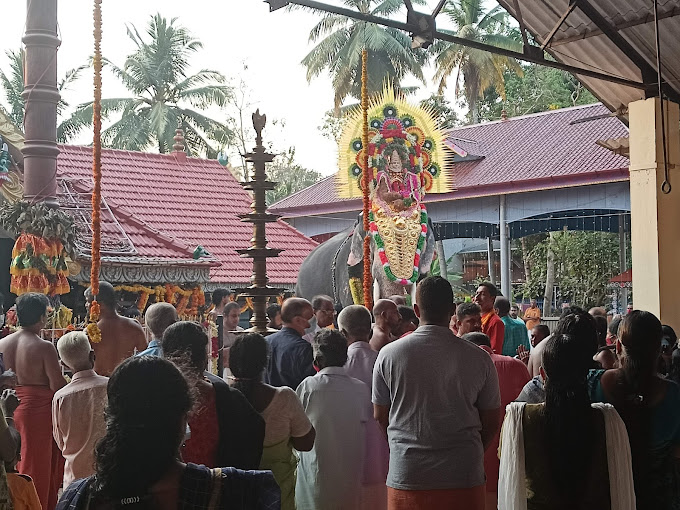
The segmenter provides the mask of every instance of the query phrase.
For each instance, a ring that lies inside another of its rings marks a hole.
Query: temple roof
[[[190,263],[191,254],[199,244],[212,256],[202,262],[211,264],[210,277],[211,283],[242,285],[249,283],[252,272],[252,260],[239,257],[235,250],[249,248],[253,225],[241,221],[236,215],[250,212],[251,196],[241,187],[232,174],[216,161],[186,157],[182,154],[155,154],[108,149],[102,149],[102,194],[106,211],[111,213],[103,239],[111,245],[102,249],[102,257],[132,261],[136,257],[130,250],[130,245],[136,249],[140,264],[148,261],[159,263]],[[270,247],[284,249],[279,258],[268,259],[268,277],[273,284],[291,284],[296,281],[299,268],[305,257],[318,244],[282,221],[277,221],[267,225],[267,235]],[[57,162],[59,183],[66,183],[83,196],[85,203],[91,187],[92,149],[88,147],[61,145]]]
[[[448,131],[447,142],[463,149],[471,159],[453,163],[449,169],[453,174],[454,192],[445,194],[427,194],[425,202],[452,200],[500,194],[505,194],[628,180],[628,159],[597,144],[598,140],[628,137],[628,130],[620,120],[610,116],[607,107],[597,104],[566,108],[456,128]],[[339,198],[334,182],[335,176],[331,176],[274,204],[269,208],[270,212],[289,217],[295,217],[357,210],[361,208],[361,200]]]

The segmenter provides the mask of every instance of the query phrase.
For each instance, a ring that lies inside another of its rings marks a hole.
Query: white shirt
[[[53,436],[65,459],[64,482],[65,488],[74,480],[87,477],[94,473],[94,448],[97,441],[104,436],[106,429],[104,412],[107,402],[107,391],[108,378],[97,374],[92,370],[84,370],[74,374],[71,382],[56,392],[52,402],[52,414]]]
[[[371,417],[370,394],[368,387],[362,382],[347,375],[343,367],[327,367],[314,376],[306,378],[299,386],[296,392],[308,417],[317,431],[313,449],[308,452],[299,452],[300,459],[297,472],[296,497],[297,510],[342,510],[359,508],[365,445],[365,426]]]
[[[348,358],[345,366],[346,374],[363,382],[371,389],[372,385],[373,368],[378,355],[378,353],[371,348],[369,342],[357,341],[349,345],[347,351]]]
[[[363,481],[364,486],[377,485],[384,487],[388,472],[389,458],[389,447],[386,439],[377,421],[369,420],[366,429],[366,444]],[[374,365],[378,355],[370,346],[369,342],[358,341],[348,345],[348,359],[345,366],[346,374],[365,383],[371,390]],[[382,497],[377,501],[371,501],[371,510],[378,510],[386,505],[386,501]],[[361,503],[367,504],[366,500]]]
[[[301,337],[311,344],[315,343],[314,342],[315,333],[323,329],[319,327],[317,323],[314,323],[314,325],[310,332],[307,333]]]

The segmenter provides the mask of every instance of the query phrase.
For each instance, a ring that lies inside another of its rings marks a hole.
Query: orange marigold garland
[[[89,323],[86,330],[91,342],[96,343],[101,342],[101,332],[97,324],[100,314],[100,308],[97,298],[99,290],[99,276],[101,261],[100,251],[101,243],[101,132],[101,89],[102,85],[101,76],[102,66],[101,45],[102,31],[101,0],[94,0],[94,55],[93,59],[94,79],[93,124],[94,131],[93,142],[93,177],[94,183],[92,197],[92,230],[91,267],[90,282],[93,299],[90,309]]]
[[[366,47],[362,51],[362,73],[361,96],[361,106],[363,117],[363,130],[362,137],[363,157],[362,182],[363,202],[363,229],[365,233],[363,248],[363,290],[364,304],[369,310],[372,309],[372,288],[373,278],[371,272],[370,247],[371,236],[369,234],[370,224],[369,226],[370,192],[369,188],[371,177],[368,162],[369,130],[368,121],[367,60],[368,56]]]

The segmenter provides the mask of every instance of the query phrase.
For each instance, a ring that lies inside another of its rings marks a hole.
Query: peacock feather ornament
[[[414,284],[418,278],[420,257],[427,235],[428,224],[426,207],[423,202],[425,193],[444,193],[452,191],[452,181],[447,168],[453,156],[444,144],[444,135],[437,122],[434,112],[430,109],[412,105],[388,86],[371,100],[368,108],[369,142],[366,148],[362,141],[363,120],[360,108],[348,113],[339,145],[339,170],[337,180],[339,195],[346,198],[362,197],[362,174],[367,150],[370,193],[370,228],[383,269],[390,280],[406,285]]]

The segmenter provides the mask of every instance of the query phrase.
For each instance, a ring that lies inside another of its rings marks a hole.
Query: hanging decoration
[[[357,155],[357,160],[361,155],[361,179],[363,214],[362,218],[363,224],[363,231],[368,232],[370,226],[369,222],[370,198],[369,184],[372,178],[368,164],[368,152],[361,149]],[[361,97],[362,129],[362,147],[368,147],[369,134],[368,119],[368,99],[367,84],[368,80],[367,69],[367,48],[362,49],[362,74]],[[372,311],[372,299],[371,292],[373,280],[371,270],[372,261],[370,255],[370,239],[367,234],[363,240],[363,305]]]
[[[0,227],[17,237],[12,252],[12,259],[10,265],[10,291],[18,295],[30,292],[36,292],[52,296],[70,292],[70,286],[67,280],[68,271],[67,262],[75,253],[73,220],[61,210],[52,208],[41,202],[33,204],[23,201],[5,202],[0,207]]]
[[[149,287],[142,285],[119,285],[114,287],[114,291],[121,291],[139,294],[136,304],[137,308],[142,313],[145,309],[152,294],[155,298],[154,303],[163,302],[167,302],[174,305],[177,310],[178,316],[193,317],[199,315],[199,309],[205,306],[205,296],[200,285],[189,289],[184,289],[177,285],[166,284],[165,286],[158,285],[154,287]],[[179,294],[179,300],[176,298]]]
[[[97,298],[99,291],[99,276],[101,261],[100,251],[101,245],[101,129],[102,122],[101,115],[102,77],[101,79],[102,65],[101,45],[102,33],[101,0],[94,0],[94,54],[93,58],[94,78],[93,125],[94,130],[93,143],[93,179],[94,183],[92,197],[92,235],[90,284],[93,298],[89,312],[89,324],[85,328],[91,343],[99,343],[101,339],[101,332],[97,324],[100,316],[100,308]]]

